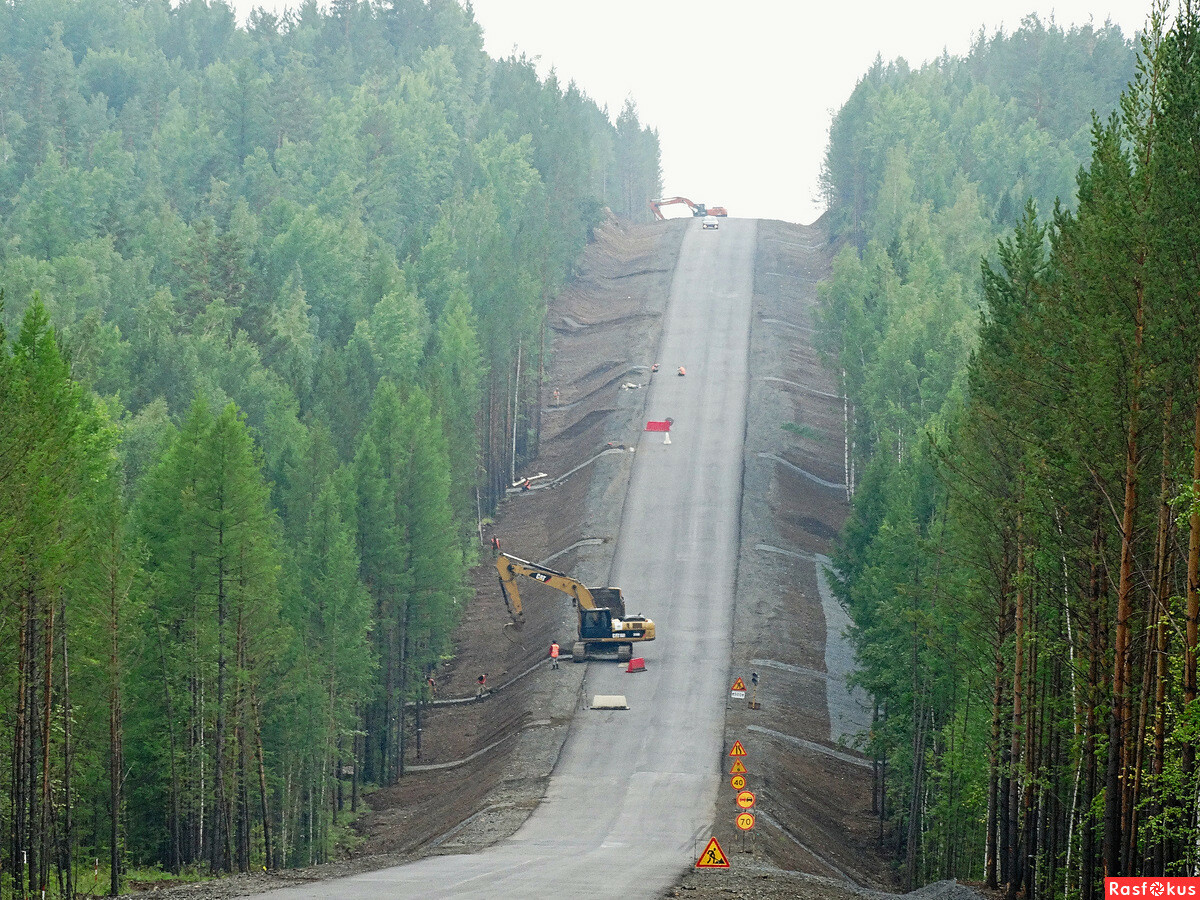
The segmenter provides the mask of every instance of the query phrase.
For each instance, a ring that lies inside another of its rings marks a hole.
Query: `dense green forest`
[[[1105,875],[1195,874],[1199,866],[1197,660],[1200,554],[1200,12],[1187,3],[1173,16],[1156,5],[1136,43],[1109,26],[1062,29],[1030,18],[1015,33],[980,37],[966,58],[944,58],[913,72],[902,64],[874,66],[834,121],[824,178],[834,228],[846,244],[822,293],[822,341],[843,375],[853,423],[853,514],[838,543],[838,590],[852,612],[863,686],[874,696],[876,715],[864,746],[875,756],[875,801],[909,884],[953,876],[983,880],[1011,896],[1099,897]]]
[[[536,452],[547,300],[563,285],[604,210],[641,220],[660,185],[658,140],[629,101],[616,117],[523,58],[488,59],[469,7],[450,0],[310,1],[281,17],[258,10],[243,27],[221,0],[14,0],[0,5],[0,703],[0,897],[116,890],[132,866],[205,873],[324,860],[365,787],[392,782],[403,772],[406,702],[420,697],[428,669],[444,656],[477,547],[477,517],[491,511],[520,461]]]

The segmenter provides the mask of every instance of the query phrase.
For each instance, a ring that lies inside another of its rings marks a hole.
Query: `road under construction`
[[[513,490],[492,527],[506,549],[590,584],[620,585],[630,606],[654,620],[658,639],[634,645],[645,669],[628,675],[622,663],[600,660],[551,670],[544,660],[551,640],[569,642],[579,623],[564,595],[527,578],[526,627],[512,629],[491,557],[476,571],[476,597],[456,634],[457,654],[438,675],[438,698],[415,710],[418,742],[401,781],[369,796],[370,812],[356,822],[364,843],[344,864],[242,879],[235,897],[290,883],[271,897],[523,897],[552,890],[592,897],[673,896],[681,887],[700,900],[744,887],[768,898],[858,897],[856,885],[885,890],[893,886],[871,801],[871,761],[852,749],[853,736],[869,724],[870,710],[846,682],[854,664],[844,634],[848,621],[830,592],[823,569],[848,505],[842,468],[845,412],[836,383],[812,346],[817,283],[828,269],[831,255],[820,227],[730,219],[715,233],[685,219],[642,226],[606,225],[590,250],[577,282],[550,306],[556,353],[548,372],[542,453],[529,470],[544,474],[529,491]],[[726,849],[730,869],[693,869],[713,837]],[[752,810],[735,806],[735,780],[757,797]],[[476,672],[490,672],[485,702],[474,702]],[[729,749],[738,740],[748,752],[731,778]],[[624,708],[599,709],[606,698],[622,698]],[[803,420],[804,436],[779,426]],[[668,434],[643,428],[670,423]],[[738,831],[750,812],[754,829]]]

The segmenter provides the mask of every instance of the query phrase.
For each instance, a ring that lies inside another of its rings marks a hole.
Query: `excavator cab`
[[[583,609],[579,610],[579,636],[582,641],[611,639],[613,631],[612,626],[612,610],[605,608],[600,608],[592,610]]]
[[[580,618],[579,632],[581,640],[610,640],[613,635],[613,619],[621,620],[625,614],[625,607],[621,589],[614,587],[598,587],[589,589],[593,600],[598,608],[589,610],[584,608],[578,610]]]

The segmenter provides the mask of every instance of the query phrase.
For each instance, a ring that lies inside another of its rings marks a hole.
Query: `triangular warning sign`
[[[708,867],[719,868],[728,868],[730,864],[728,859],[721,848],[715,836],[710,839],[708,844],[695,865],[696,868],[704,868]]]
[[[734,745],[728,755],[732,757],[742,757],[747,755],[747,754],[743,746],[740,742],[740,740],[736,740]]]
[[[736,759],[730,771],[730,775],[746,774],[747,770],[744,766],[740,759]]]
[[[731,689],[733,691],[745,691],[746,689],[743,679],[739,676],[736,680]]]

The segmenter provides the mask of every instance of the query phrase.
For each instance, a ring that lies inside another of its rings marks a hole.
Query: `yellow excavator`
[[[573,662],[581,662],[589,658],[615,658],[620,661],[628,661],[632,656],[632,643],[656,639],[654,621],[645,616],[625,614],[624,598],[619,587],[586,587],[574,578],[538,564],[500,553],[496,561],[500,584],[507,608],[518,627],[525,621],[516,576],[523,575],[571,596],[578,615],[578,637],[572,648]]]

